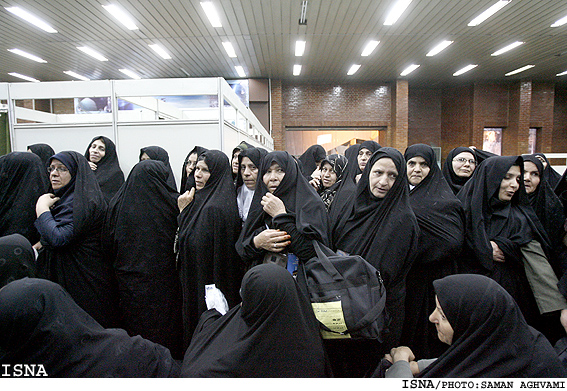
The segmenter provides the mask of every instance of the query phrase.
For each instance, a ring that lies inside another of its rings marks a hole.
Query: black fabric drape
[[[348,162],[347,158],[345,156],[337,154],[333,154],[324,158],[321,162],[321,170],[326,162],[330,165],[337,176],[336,182],[328,188],[324,187],[322,179],[320,181],[319,186],[317,190],[328,212],[330,206],[333,202],[337,192],[342,183],[344,172]]]
[[[545,337],[527,324],[521,312],[511,296],[494,281],[486,277],[478,275],[461,274],[446,277],[433,283],[441,307],[454,332],[452,343],[444,353],[421,373],[420,377],[449,378],[510,378],[565,378],[567,374],[552,347]]]
[[[199,328],[194,335],[189,348],[186,353],[182,369],[182,376],[191,377],[271,377],[275,378],[292,377],[323,377],[331,375],[316,321],[310,304],[297,285],[290,273],[283,268],[274,264],[263,264],[250,269],[243,278],[241,291],[242,297],[242,305],[237,305],[221,318],[216,310],[209,311],[217,314],[217,319],[211,322],[209,313],[204,314]]]
[[[547,164],[544,170],[543,179],[545,179],[549,184],[552,189],[556,189],[555,188],[559,182],[562,176],[553,169],[548,159],[545,155],[546,154],[541,153],[536,153],[532,154],[537,157],[538,156],[544,159]]]
[[[209,149],[199,146],[195,146],[189,153],[186,157],[184,161],[181,173],[181,181],[180,192],[182,195],[185,191],[190,190],[191,187],[187,187],[187,182],[188,176],[186,170],[186,168],[189,162],[189,158],[193,153],[197,154],[197,158],[203,153],[207,151]],[[194,187],[194,182],[193,185]]]
[[[138,335],[167,347],[175,358],[181,359],[183,355],[181,340],[182,331],[180,282],[176,267],[174,246],[179,210],[177,206],[178,192],[167,184],[168,170],[161,161],[146,160],[136,164],[131,171],[125,184],[111,201],[106,218],[104,231],[107,236],[107,249],[114,266],[119,290],[119,305],[122,321],[122,327],[132,336]]]
[[[11,282],[26,277],[35,277],[36,272],[34,251],[29,240],[20,234],[11,234],[6,236],[0,237],[0,267],[0,289]]]
[[[151,160],[156,160],[160,161],[164,163],[168,170],[169,175],[167,181],[170,186],[175,189],[177,188],[175,178],[169,160],[169,156],[166,150],[158,146],[150,146],[140,149],[140,161],[143,154],[146,153]]]
[[[41,143],[37,143],[39,144],[33,144],[28,146],[27,149],[29,150],[40,157],[42,164],[43,167],[47,167],[49,159],[49,158],[55,154],[55,152],[51,146],[47,144]]]
[[[34,244],[39,241],[40,236],[34,225],[36,218],[36,203],[39,197],[47,192],[48,184],[46,169],[37,155],[27,152],[12,152],[0,157],[0,237],[15,233],[21,234]]]
[[[74,151],[64,151],[54,156],[69,168],[73,178],[67,186],[54,193],[61,198],[54,205],[50,212],[59,225],[71,221],[73,225],[73,236],[69,244],[59,247],[53,247],[42,241],[43,247],[37,260],[39,276],[55,282],[64,287],[78,304],[104,327],[114,327],[117,323],[117,290],[111,263],[105,256],[102,245],[102,230],[107,206],[95,176],[84,156]]]
[[[105,329],[75,303],[69,294],[59,285],[43,279],[24,278],[13,282],[0,291],[0,365],[7,365],[12,369],[15,364],[43,364],[48,377],[177,377],[181,366],[172,359],[169,350],[140,336],[130,337],[123,329]]]
[[[210,177],[203,188],[195,192],[194,200],[182,211],[178,218],[179,226],[179,243],[178,264],[182,288],[183,304],[182,308],[184,332],[184,348],[188,346],[192,334],[202,313],[206,311],[205,294],[205,285],[214,284],[222,291],[231,307],[240,302],[239,289],[244,270],[235,248],[235,243],[242,228],[236,200],[236,194],[232,180],[232,169],[228,158],[222,151],[210,150],[201,155],[210,172]]]
[[[96,165],[97,165],[97,169],[93,171],[107,203],[109,203],[110,200],[120,188],[124,182],[124,174],[120,167],[115,145],[113,141],[104,136],[98,136],[93,138],[84,155],[87,160],[90,161],[90,155],[89,151],[90,147],[95,140],[101,140],[105,145],[105,154]]]
[[[435,310],[435,295],[432,284],[435,280],[457,272],[456,261],[461,252],[464,241],[464,212],[460,201],[453,193],[446,181],[436,161],[435,151],[429,146],[424,144],[416,144],[407,148],[403,158],[407,161],[417,156],[422,157],[430,168],[428,175],[415,187],[409,193],[410,204],[418,222],[420,230],[418,252],[406,279],[407,288],[406,305],[406,313],[401,343],[405,346],[410,346],[417,357],[436,357],[444,351],[446,346],[439,341],[435,327],[427,318]]]
[[[311,179],[311,174],[315,171],[317,167],[317,163],[323,160],[326,156],[326,151],[320,144],[316,144],[309,147],[298,159],[300,163],[300,169],[303,175],[309,180]]]
[[[475,152],[471,149],[466,147],[457,147],[449,152],[444,165],[443,164],[442,172],[447,182],[455,195],[459,192],[462,187],[471,177],[463,177],[457,176],[453,169],[452,162],[455,156],[463,152],[468,152],[472,154],[472,156],[476,158]]]
[[[241,257],[248,265],[252,266],[261,263],[266,251],[256,249],[253,243],[253,238],[266,228],[266,224],[269,228],[279,229],[277,220],[285,220],[289,225],[289,229],[282,229],[292,236],[291,243],[287,248],[288,252],[295,254],[301,260],[306,260],[303,255],[305,246],[312,249],[312,240],[317,240],[328,245],[328,222],[325,207],[318,194],[301,173],[297,162],[289,153],[280,151],[268,153],[263,159],[259,171],[255,190],[248,216],[236,246],[237,251]],[[284,170],[285,174],[280,184],[273,194],[284,202],[287,214],[273,218],[264,211],[261,202],[262,197],[269,191],[262,178],[274,161]]]

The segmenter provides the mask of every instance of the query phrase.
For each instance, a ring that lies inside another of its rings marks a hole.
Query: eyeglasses
[[[62,166],[58,167],[53,167],[49,166],[51,167],[47,167],[47,171],[49,174],[53,172],[53,171],[57,171],[59,174],[63,174],[69,172],[69,170],[65,167]]]
[[[471,165],[476,165],[476,161],[471,159],[471,160],[463,158],[456,158],[458,159],[453,159],[453,161],[456,161],[462,164],[465,164],[467,162]]]

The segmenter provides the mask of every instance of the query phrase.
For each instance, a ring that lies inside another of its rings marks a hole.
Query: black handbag
[[[347,338],[362,339],[373,339],[382,342],[387,323],[387,314],[385,309],[386,299],[386,291],[379,271],[359,255],[339,255],[317,241],[312,242],[317,255],[306,262],[300,262],[297,277],[297,281],[310,300],[320,325],[322,337],[326,339]]]

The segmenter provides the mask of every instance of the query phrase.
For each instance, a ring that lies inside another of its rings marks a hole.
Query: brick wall
[[[472,85],[446,88],[443,89],[441,107],[441,136],[442,160],[444,161],[450,150],[460,146],[471,146],[472,113],[473,101],[473,93],[474,89]],[[411,135],[412,129],[409,130]]]
[[[567,86],[557,86],[555,90],[553,118],[554,123],[553,128],[551,146],[550,152],[567,152]],[[544,146],[542,151],[546,151]]]
[[[408,145],[422,143],[437,147],[441,146],[441,113],[442,101],[441,97],[442,89],[429,89],[419,88],[415,89],[410,86],[409,91],[409,126]]]
[[[531,115],[530,122],[530,127],[540,128],[538,136],[537,144],[541,146],[540,152],[552,152],[553,144],[554,118],[555,94],[555,87],[554,83],[534,82],[532,86]]]

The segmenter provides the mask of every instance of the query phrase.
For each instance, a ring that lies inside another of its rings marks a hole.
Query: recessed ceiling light
[[[92,49],[88,47],[77,47],[77,49],[78,49],[89,55],[94,58],[100,61],[108,61],[108,59],[103,56],[103,55]]]
[[[555,75],[557,76],[560,76],[567,75],[567,71],[562,72]]]
[[[306,41],[296,41],[295,50],[295,56],[303,56],[305,49]]]
[[[525,42],[517,41],[491,54],[491,56],[497,56],[508,51],[513,49],[523,44]]]
[[[454,76],[458,76],[463,74],[477,67],[477,64],[470,64],[457,71],[452,75]]]
[[[119,71],[123,73],[133,79],[140,80],[141,78],[141,77],[132,71],[131,71],[127,69],[119,69]]]
[[[70,76],[80,80],[86,81],[90,81],[90,79],[84,76],[78,74],[72,71],[64,71],[64,73]]]
[[[164,59],[170,59],[172,58],[160,45],[156,44],[150,44],[149,47],[151,48],[159,55]]]
[[[567,16],[566,16],[562,18],[553,23],[550,27],[558,27],[563,25],[567,23]]]
[[[419,67],[421,65],[413,64],[409,66],[399,75],[401,76],[405,76],[409,74]]]
[[[445,40],[443,41],[432,49],[425,55],[427,56],[434,56],[442,51],[454,42],[452,41]]]
[[[40,81],[31,77],[27,76],[14,72],[10,72],[9,75],[25,80],[33,82],[40,82]]]
[[[47,61],[46,61],[41,58],[31,54],[23,51],[19,49],[13,48],[15,49],[6,49],[9,51],[13,53],[27,58],[40,63],[47,63]]]
[[[295,76],[299,76],[301,72],[302,66],[297,64],[295,64],[293,68],[293,75]]]
[[[510,72],[505,74],[505,76],[510,76],[524,71],[534,67],[536,65],[528,65]]]
[[[57,33],[57,30],[53,29],[50,25],[35,16],[24,10],[18,7],[5,7],[6,10],[19,17],[41,29],[49,33]]]
[[[347,73],[347,75],[352,75],[356,73],[359,69],[362,66],[359,64],[353,64]]]
[[[218,14],[212,2],[208,1],[206,2],[200,2],[201,5],[204,11],[212,26],[213,27],[222,27],[222,23],[221,22]]]
[[[236,70],[238,75],[243,78],[246,77],[246,72],[245,74],[244,70],[242,66],[235,66],[235,70]]]
[[[366,45],[361,54],[361,56],[365,56],[363,57],[369,56],[373,52],[380,42],[381,41],[377,41],[373,40]]]
[[[236,58],[237,56],[233,46],[230,41],[225,41],[227,42],[222,42],[224,48],[227,53],[228,56],[232,58]]]
[[[104,5],[101,6],[110,13],[113,17],[130,30],[137,30],[138,28],[133,19],[122,9],[114,4]]]
[[[390,11],[385,20],[384,25],[392,25],[396,22],[406,9],[408,7],[412,0],[398,0],[391,10]]]
[[[469,22],[468,26],[472,27],[477,26],[511,2],[511,0],[500,0],[479,15]]]

